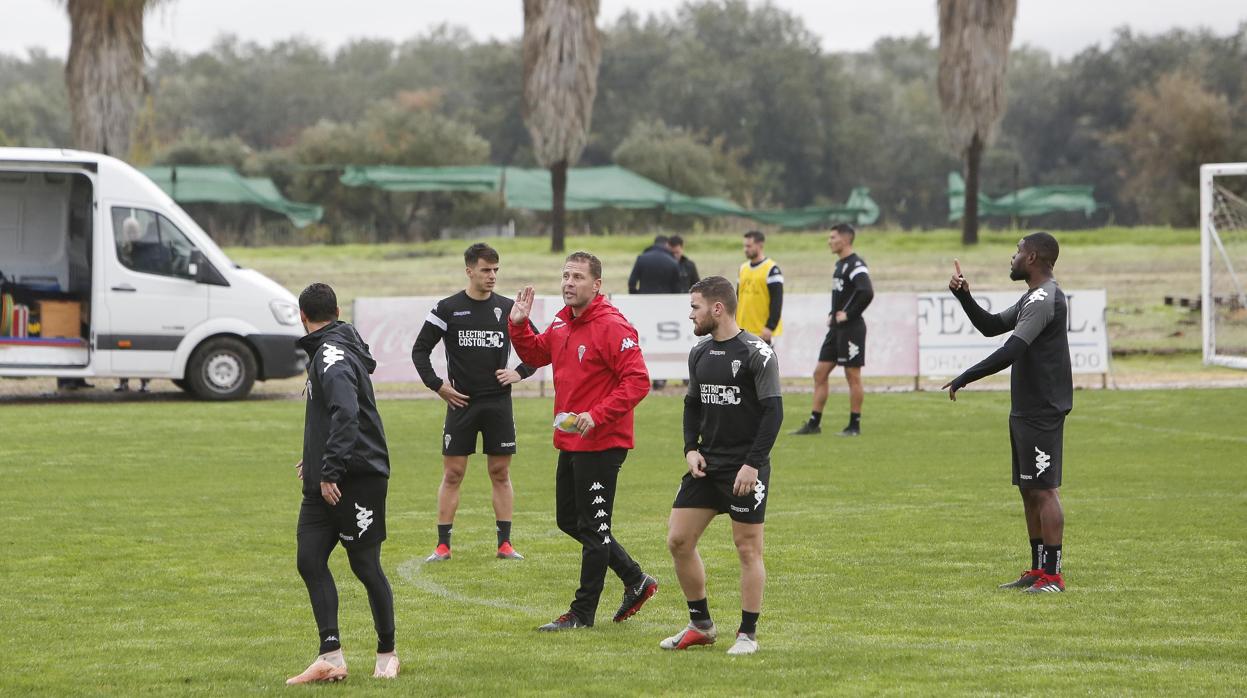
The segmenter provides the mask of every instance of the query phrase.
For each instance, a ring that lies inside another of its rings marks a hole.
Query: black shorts
[[[345,478],[339,485],[342,496],[337,505],[331,507],[319,494],[313,495],[305,494],[301,505],[297,530],[300,535],[314,529],[327,529],[335,531],[340,542],[347,548],[364,548],[383,542],[386,537],[385,511],[389,479],[380,475]]]
[[[490,455],[510,455],[516,453],[516,435],[511,396],[505,394],[491,397],[472,398],[465,407],[451,409],[448,405],[444,426],[442,454],[448,456],[466,456],[476,452],[477,434],[481,433],[483,440],[483,452]]]
[[[695,478],[690,474],[685,474],[671,508],[695,508],[712,509],[719,513],[728,513],[731,519],[740,523],[761,524],[765,519],[766,504],[769,497],[769,477],[772,468],[768,465],[759,469],[758,480],[753,492],[739,498],[731,492],[740,468],[707,468],[705,477]]]
[[[1020,488],[1029,489],[1051,489],[1059,487],[1062,481],[1063,441],[1064,414],[1053,417],[1009,417],[1009,426],[1012,455],[1012,483]]]
[[[860,321],[846,323],[832,326],[827,333],[819,352],[818,362],[832,362],[845,367],[864,367],[864,359],[866,336],[866,322]]]

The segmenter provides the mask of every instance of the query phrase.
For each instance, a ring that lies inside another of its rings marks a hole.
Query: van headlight
[[[274,300],[270,302],[270,308],[276,321],[282,325],[293,326],[299,325],[301,321],[300,312],[298,306],[287,301],[281,300]]]

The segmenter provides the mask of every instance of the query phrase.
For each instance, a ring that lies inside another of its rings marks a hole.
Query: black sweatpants
[[[627,455],[627,449],[618,448],[595,452],[560,451],[556,476],[556,515],[558,528],[582,544],[581,579],[570,609],[586,624],[593,625],[608,566],[628,586],[638,585],[644,577],[641,568],[616,540],[612,527],[613,504],[618,474]]]
[[[328,565],[329,556],[339,541],[339,527],[332,516],[329,505],[319,496],[305,495],[301,506],[297,530],[297,568],[307,587],[321,642],[320,653],[335,650],[338,645],[338,596],[336,586]],[[345,547],[351,568],[366,589],[378,638],[378,652],[393,652],[395,627],[393,596],[391,587],[381,567],[381,542],[372,545]]]

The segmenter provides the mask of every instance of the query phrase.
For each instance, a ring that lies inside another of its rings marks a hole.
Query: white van
[[[30,376],[168,378],[185,390],[203,399],[224,400],[246,397],[256,380],[290,377],[303,372],[308,357],[294,344],[303,334],[296,297],[263,274],[236,266],[182,209],[146,176],[120,160],[96,153],[54,149],[0,148],[0,315],[0,377]]]

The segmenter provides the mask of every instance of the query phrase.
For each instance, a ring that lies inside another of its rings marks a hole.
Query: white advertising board
[[[980,361],[1006,341],[1011,333],[989,338],[975,330],[956,299],[949,292],[922,294],[917,295],[917,329],[919,368],[922,377],[952,377]],[[1108,344],[1105,323],[1106,291],[1100,290],[1065,290],[1069,306],[1067,325],[1073,373],[1100,374],[1108,371]],[[1017,302],[1022,295],[1020,291],[994,291],[974,294],[975,300],[989,312],[997,313]]]

